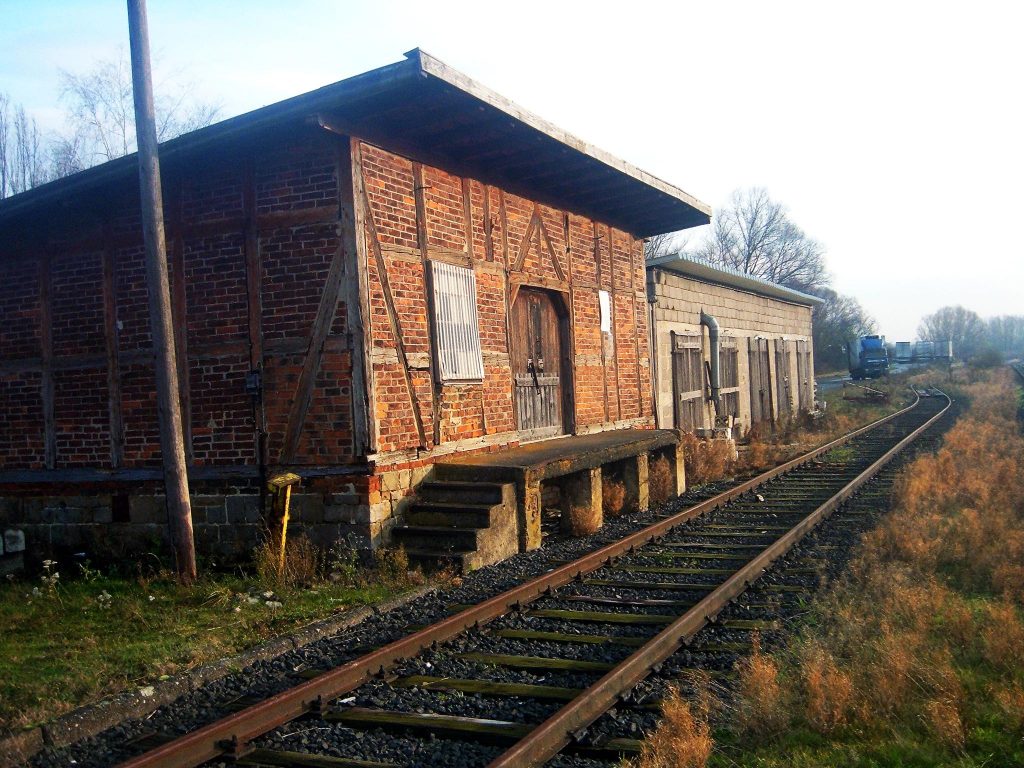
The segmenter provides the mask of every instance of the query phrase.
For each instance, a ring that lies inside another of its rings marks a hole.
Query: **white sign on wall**
[[[605,290],[599,290],[600,316],[600,330],[604,333],[611,333],[611,316],[610,293]]]

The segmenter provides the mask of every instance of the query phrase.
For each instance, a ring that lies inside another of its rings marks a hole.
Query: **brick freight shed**
[[[648,286],[654,331],[652,335],[657,427],[693,431],[710,430],[716,426],[716,411],[712,396],[713,366],[712,326],[717,325],[719,352],[719,416],[730,417],[735,435],[743,435],[755,424],[814,409],[812,310],[821,300],[816,297],[737,272],[713,267],[701,261],[676,254],[648,260]]]
[[[196,538],[199,550],[228,557],[249,552],[261,529],[261,489],[268,474],[289,468],[304,479],[294,499],[293,524],[321,545],[354,533],[365,547],[383,542],[438,459],[511,448],[526,440],[618,430],[625,436],[604,448],[613,459],[653,426],[642,237],[707,223],[710,209],[689,195],[551,126],[417,49],[399,62],[169,141],[161,147],[171,284]],[[23,529],[35,547],[116,550],[151,544],[166,535],[135,159],[131,155],[0,202],[0,512],[5,526]],[[674,439],[649,430],[651,450],[669,450]]]

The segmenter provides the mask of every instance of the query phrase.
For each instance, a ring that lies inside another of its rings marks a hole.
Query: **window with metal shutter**
[[[479,381],[483,379],[483,368],[476,295],[475,275],[472,269],[435,261],[430,261],[433,296],[434,339],[437,375],[441,381]]]

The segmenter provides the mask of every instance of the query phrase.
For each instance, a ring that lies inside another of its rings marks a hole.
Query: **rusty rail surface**
[[[671,530],[823,454],[914,409],[921,402],[916,390],[914,403],[734,487],[520,585],[265,700],[121,763],[119,768],[192,768],[225,754],[239,758],[253,749],[250,742],[271,730],[301,716],[320,710],[322,706],[422,651],[539,598],[549,590],[560,587],[665,534]],[[708,596],[717,600],[717,609],[702,608],[704,615],[698,617],[696,606],[594,686],[602,701],[608,702],[611,689],[624,690],[645,675],[655,654],[669,655],[688,635],[691,626],[700,626],[736,593],[731,591],[759,575],[775,557],[759,557]],[[594,714],[592,688],[520,742],[491,765],[527,765],[531,762],[513,762],[549,751],[552,744],[568,744],[568,733],[595,719],[605,708]],[[836,506],[864,481],[859,478],[838,494]],[[799,525],[802,531],[808,530],[825,514],[817,512]],[[892,455],[922,430],[918,430],[885,455]],[[781,552],[787,551],[802,533],[793,537]],[[867,472],[876,471],[877,462]]]
[[[764,572],[776,560],[783,556],[822,520],[833,512],[900,452],[945,413],[951,404],[947,395],[947,405],[930,419],[909,434],[834,495],[724,582],[706,597],[599,680],[489,764],[488,768],[523,768],[541,765],[571,743],[576,733],[588,726],[615,704],[619,696],[631,689],[650,673],[653,667],[665,660],[691,639],[726,606]]]

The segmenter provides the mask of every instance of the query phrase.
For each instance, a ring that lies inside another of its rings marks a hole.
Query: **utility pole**
[[[157,396],[161,447],[169,530],[179,581],[188,584],[196,579],[196,565],[180,406],[173,324],[170,303],[161,185],[150,62],[148,26],[145,0],[127,0],[134,102],[138,151],[143,230],[146,256],[146,270]]]

